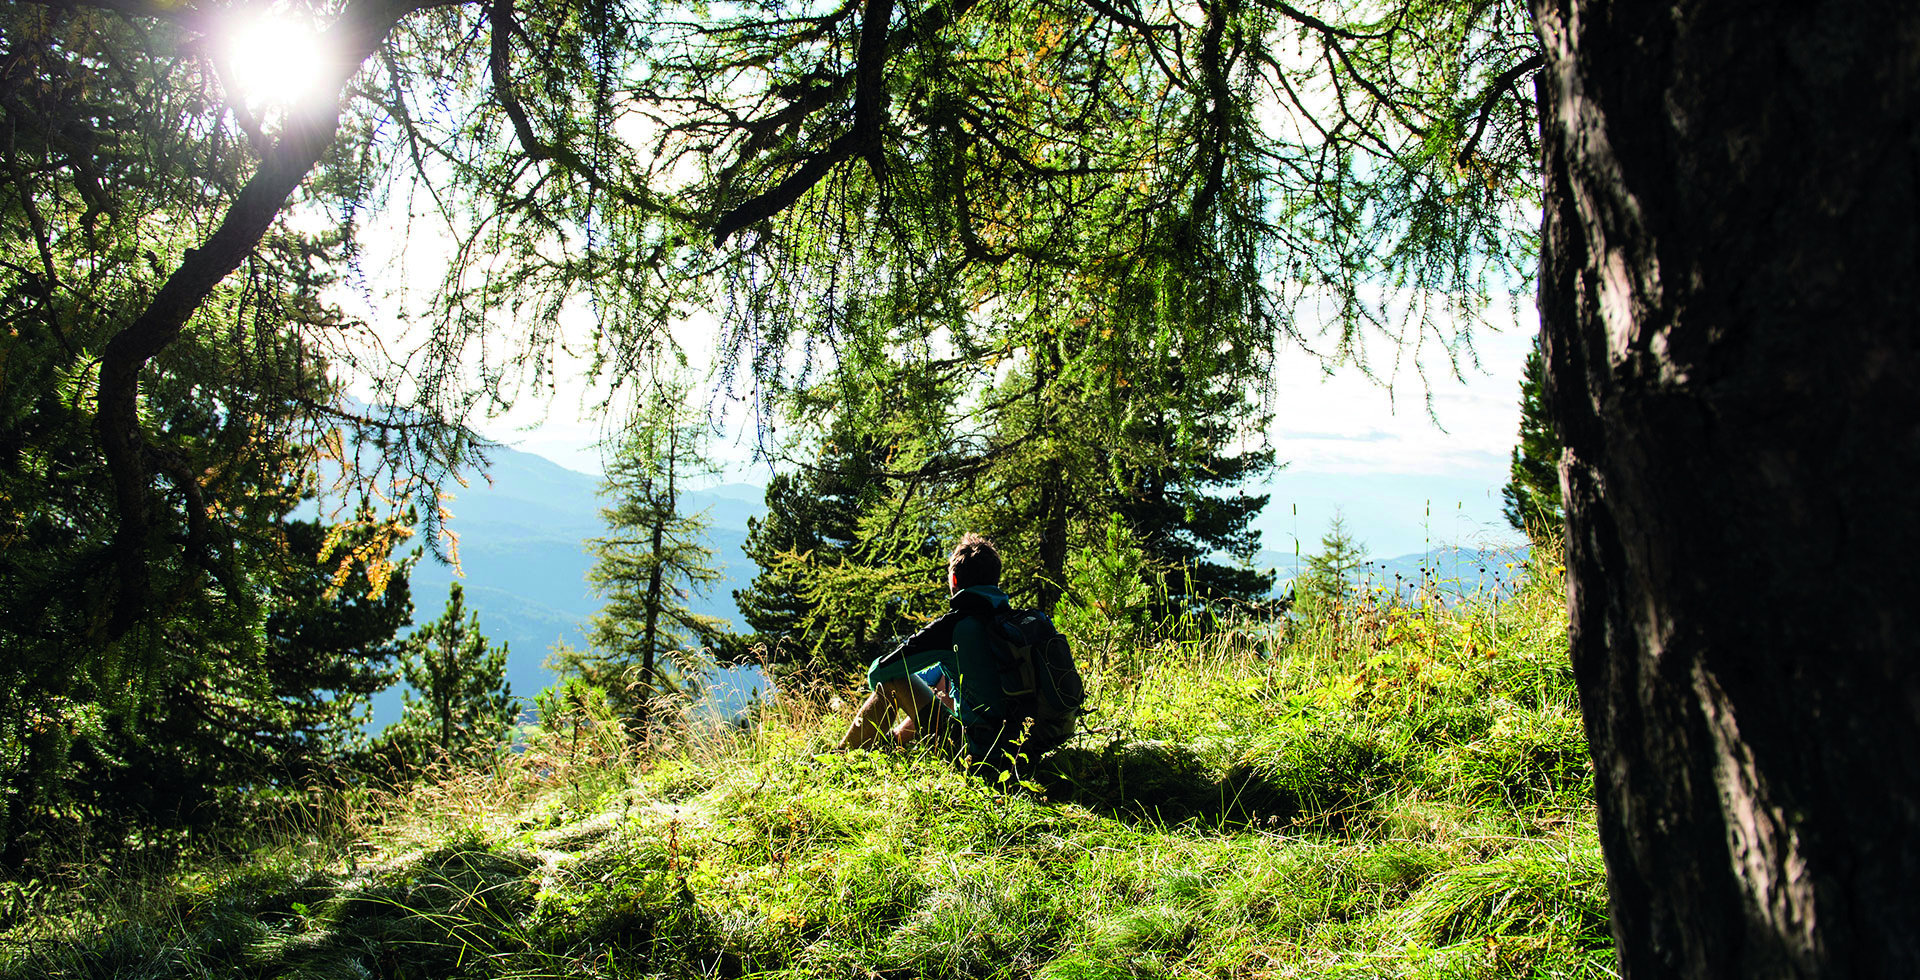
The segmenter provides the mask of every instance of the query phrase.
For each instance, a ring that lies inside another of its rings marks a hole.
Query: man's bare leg
[[[881,682],[856,713],[838,748],[843,751],[860,748],[887,736],[889,723],[896,716],[914,719],[928,716],[928,711],[935,703],[931,700],[922,701],[913,684],[907,678]]]
[[[919,738],[924,732],[936,732],[942,730],[942,722],[950,717],[955,708],[954,697],[949,693],[950,683],[944,676],[930,690],[938,706],[917,705],[918,715],[907,715],[901,718],[890,733],[894,742],[902,748]],[[915,684],[916,695],[922,693]]]
[[[900,719],[894,726],[889,734],[890,738],[897,746],[904,747],[919,737],[919,729],[916,719],[910,715]]]

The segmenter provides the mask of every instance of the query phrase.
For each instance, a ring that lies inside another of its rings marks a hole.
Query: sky
[[[1325,376],[1315,361],[1303,356],[1281,359],[1274,421],[1267,433],[1284,468],[1267,482],[1270,503],[1256,525],[1262,528],[1267,550],[1314,554],[1335,513],[1375,558],[1391,558],[1444,546],[1506,545],[1523,540],[1503,519],[1500,491],[1508,480],[1510,455],[1519,428],[1519,383],[1538,323],[1527,303],[1520,323],[1509,320],[1501,330],[1483,330],[1473,339],[1478,364],[1462,363],[1459,377],[1400,378],[1389,391],[1351,369]]]
[[[1283,555],[1316,553],[1335,513],[1373,557],[1385,559],[1450,546],[1504,545],[1521,540],[1502,518],[1500,489],[1508,479],[1509,453],[1517,438],[1519,381],[1536,324],[1529,304],[1522,304],[1521,321],[1481,331],[1473,338],[1478,364],[1463,358],[1458,379],[1436,364],[1425,382],[1406,369],[1399,378],[1370,379],[1350,366],[1327,375],[1316,358],[1299,351],[1284,352],[1276,366],[1273,421],[1266,434],[1283,467],[1251,492],[1269,493],[1269,504],[1254,525],[1263,531],[1263,549]],[[601,421],[580,414],[580,387],[562,386],[568,393],[544,402],[524,401],[503,417],[481,420],[476,427],[490,439],[584,473],[600,473]],[[751,463],[752,427],[743,411],[728,419],[714,450],[729,465],[720,480],[764,485],[770,473],[765,464]]]

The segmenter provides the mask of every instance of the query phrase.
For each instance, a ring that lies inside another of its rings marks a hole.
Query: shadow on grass
[[[1100,748],[1065,746],[1045,757],[1035,769],[1035,777],[1052,799],[1075,803],[1125,822],[1164,825],[1188,823],[1259,825],[1291,823],[1302,811],[1301,801],[1264,773],[1242,764],[1221,773],[1184,745],[1147,741],[1143,742],[1114,742]]]
[[[1268,758],[1223,766],[1185,745],[1158,741],[1114,741],[1102,746],[1083,744],[1061,747],[1036,765],[1034,777],[1053,799],[1074,803],[1133,824],[1168,826],[1185,823],[1253,827],[1311,826],[1337,831],[1364,814],[1398,773],[1397,763],[1370,744],[1330,734],[1306,738]]]
[[[370,977],[409,980],[465,975],[467,965],[518,952],[526,945],[516,925],[532,908],[540,862],[535,856],[468,842],[441,847],[353,882],[327,872],[241,868],[212,885],[180,888],[172,900],[145,910],[130,909],[126,921],[0,952],[0,980],[58,977]]]

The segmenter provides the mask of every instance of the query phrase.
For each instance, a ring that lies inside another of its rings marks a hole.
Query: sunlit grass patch
[[[1589,832],[1563,839],[1524,842],[1485,862],[1453,868],[1439,874],[1395,915],[1410,944],[1409,959],[1419,977],[1578,976],[1611,977],[1613,956],[1607,923],[1605,878],[1597,841]]]

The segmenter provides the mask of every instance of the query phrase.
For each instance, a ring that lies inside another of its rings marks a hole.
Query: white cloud
[[[1352,474],[1385,473],[1457,477],[1476,472],[1499,471],[1504,479],[1505,462],[1518,428],[1518,383],[1533,336],[1530,328],[1511,325],[1500,331],[1484,331],[1475,339],[1480,366],[1462,363],[1463,380],[1441,373],[1424,381],[1410,373],[1386,384],[1365,377],[1356,369],[1343,369],[1328,377],[1313,356],[1292,350],[1283,354],[1277,367],[1274,420],[1267,433],[1277,456],[1297,472]]]
[[[1260,489],[1270,494],[1270,505],[1255,523],[1265,534],[1264,547],[1283,554],[1319,552],[1320,538],[1335,513],[1343,515],[1351,532],[1381,558],[1423,552],[1443,545],[1508,543],[1514,536],[1502,516],[1500,489],[1508,479],[1508,456],[1517,436],[1519,381],[1536,329],[1530,314],[1525,321],[1476,334],[1477,364],[1462,362],[1460,379],[1443,372],[1425,383],[1408,371],[1389,389],[1351,369],[1326,376],[1312,356],[1295,352],[1283,356],[1277,370],[1274,420],[1267,433],[1278,461],[1288,464]]]

